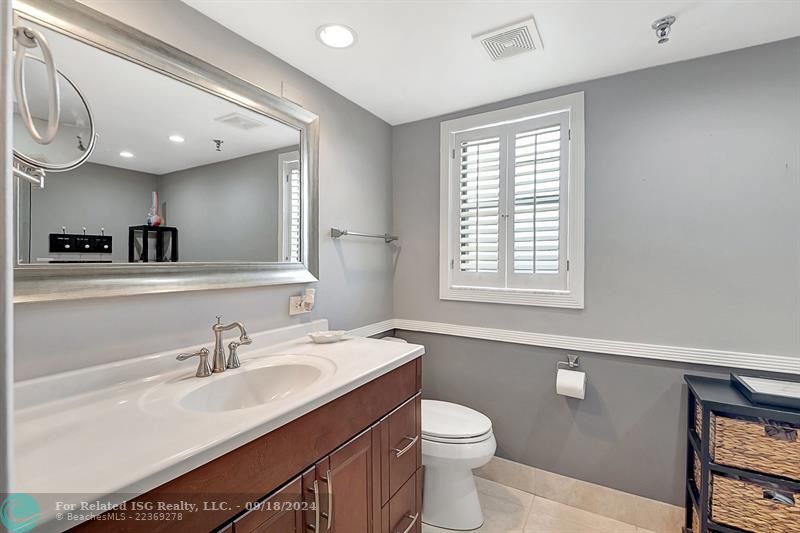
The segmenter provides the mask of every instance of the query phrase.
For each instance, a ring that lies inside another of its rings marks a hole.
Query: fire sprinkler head
[[[673,16],[666,16],[656,20],[652,23],[651,27],[655,32],[658,40],[658,44],[663,44],[669,41],[669,36],[672,26],[677,19]]]

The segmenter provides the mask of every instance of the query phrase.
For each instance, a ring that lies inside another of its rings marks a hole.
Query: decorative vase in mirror
[[[151,206],[146,219],[146,222],[149,226],[160,227],[163,221],[162,217],[158,213],[158,191],[152,191],[152,195]]]

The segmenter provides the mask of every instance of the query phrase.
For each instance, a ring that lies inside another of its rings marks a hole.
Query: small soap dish
[[[335,330],[331,331],[321,331],[313,332],[309,333],[309,336],[314,343],[321,344],[325,344],[338,342],[345,339],[345,331],[341,330]]]

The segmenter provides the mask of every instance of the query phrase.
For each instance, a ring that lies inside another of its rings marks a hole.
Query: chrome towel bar
[[[13,164],[13,177],[20,178],[29,181],[43,189],[44,187],[44,183],[45,171],[41,169],[27,169],[18,168],[16,164]]]
[[[373,238],[379,238],[384,239],[385,243],[389,244],[394,241],[399,240],[398,236],[387,234],[376,234],[366,233],[351,231],[344,229],[335,228],[331,228],[331,237],[335,239],[345,236],[353,236]]]

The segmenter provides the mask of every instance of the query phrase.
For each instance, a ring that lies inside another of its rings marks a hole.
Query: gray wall
[[[331,225],[381,232],[391,229],[392,216],[390,156],[392,131],[388,124],[301,72],[175,0],[152,2],[87,0],[83,2],[276,94],[280,94],[282,81],[291,86],[303,105],[320,116],[320,279],[316,308],[311,314],[288,318],[288,296],[301,293],[303,286],[244,289],[65,302],[16,305],[16,379],[22,379],[45,374],[211,340],[210,326],[216,314],[243,321],[251,331],[299,323],[318,317],[329,317],[332,328],[347,329],[389,318],[392,313],[392,249],[377,240],[343,240],[335,244],[328,236]]]
[[[165,204],[166,224],[179,227],[180,261],[280,261],[278,227],[281,204],[278,182],[278,154],[293,151],[298,147],[288,147],[278,150],[265,152],[167,174],[160,177],[160,203]]]
[[[555,395],[556,362],[566,360],[567,351],[489,341],[397,330],[396,336],[427,346],[423,366],[423,397],[466,404],[486,414],[492,421],[498,456],[564,475],[680,506],[684,503],[686,456],[686,388],[682,380],[685,373],[727,378],[728,369],[683,365],[609,355],[580,354],[581,369],[587,373],[587,392],[584,401]]]
[[[158,190],[158,177],[151,174],[91,163],[86,163],[74,171],[48,175],[45,189],[34,188],[30,193],[31,221],[31,260],[35,263],[37,258],[49,256],[49,233],[61,233],[61,227],[66,226],[68,233],[80,233],[85,225],[88,234],[99,234],[101,226],[105,228],[105,234],[113,236],[112,259],[116,262],[127,262],[128,230],[129,225],[144,224],[150,206],[152,190]]]
[[[395,317],[574,336],[795,356],[800,355],[800,202],[800,38],[598,80],[393,128],[394,231],[401,237],[402,246],[395,278]],[[439,121],[582,90],[586,95],[586,309],[578,310],[442,301],[438,299]],[[566,359],[565,351],[428,334],[398,332],[400,336],[426,345],[423,395],[470,405],[492,417],[500,456],[551,471],[682,506],[685,462],[685,393],[681,376],[707,370],[698,366],[661,363],[609,355],[584,354],[581,367],[588,373],[589,389],[586,401],[567,400],[554,394],[555,362]],[[724,368],[712,372],[725,377]]]
[[[597,80],[393,128],[394,231],[401,237],[402,248],[395,276],[395,317],[595,338],[795,356],[800,354],[800,232],[800,149],[800,38]],[[586,278],[584,311],[438,300],[439,122],[446,119],[579,91],[585,91],[586,135]]]

